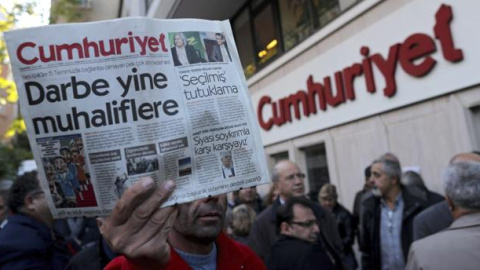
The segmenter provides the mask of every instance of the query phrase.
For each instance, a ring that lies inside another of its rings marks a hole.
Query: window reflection
[[[310,36],[314,28],[311,13],[312,8],[310,7],[311,3],[309,0],[280,0],[279,3],[280,16],[281,20],[283,38],[285,50],[287,50],[291,48],[306,38],[306,37]]]
[[[233,25],[236,43],[238,51],[244,72],[245,76],[248,78],[256,72],[255,57],[255,51],[253,47],[253,42],[252,35],[249,22],[250,20],[248,10],[246,10],[240,14],[234,22]]]
[[[324,27],[343,12],[362,0],[251,0],[237,16],[233,20],[233,26],[238,49],[246,77],[250,77],[262,67],[270,62],[282,53],[291,49],[320,29]]]
[[[328,169],[327,158],[326,151],[324,143],[312,146],[303,149],[305,154],[307,169],[308,178],[310,190],[311,195],[315,197],[322,186],[327,183],[330,183],[330,179]]]
[[[258,62],[260,65],[263,64],[276,55],[279,51],[279,47],[278,40],[276,36],[272,6],[271,4],[268,4],[256,15],[253,21],[256,40],[256,49]]]
[[[313,0],[313,4],[315,9],[317,13],[317,19],[318,17],[320,27],[322,27],[335,18],[340,14],[340,8],[339,1],[337,0]]]

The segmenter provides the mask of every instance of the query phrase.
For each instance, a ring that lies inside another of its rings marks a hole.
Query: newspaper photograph
[[[157,183],[168,180],[175,180],[177,188],[164,206],[191,201],[269,182],[267,165],[257,122],[229,22],[186,19],[178,20],[164,20],[145,18],[125,18],[101,22],[55,25],[10,31],[5,36],[18,91],[22,115],[26,123],[30,142],[38,167],[41,182],[54,217],[95,216],[109,215],[117,201],[132,184],[146,176],[152,177]]]

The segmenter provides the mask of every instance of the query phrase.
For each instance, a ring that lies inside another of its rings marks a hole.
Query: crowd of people
[[[400,161],[395,155],[388,153],[375,160],[365,169],[363,189],[356,194],[352,213],[338,201],[337,188],[330,183],[322,186],[315,201],[307,198],[304,181],[306,177],[297,164],[289,160],[281,160],[271,169],[272,189],[262,201],[255,187],[241,189],[233,193],[230,200],[223,194],[183,204],[160,208],[175,189],[175,183],[169,180],[156,186],[152,179],[147,177],[128,188],[116,204],[112,215],[98,219],[92,225],[92,220],[74,219],[65,221],[68,228],[78,228],[80,224],[90,224],[89,228],[98,233],[90,241],[79,241],[77,233],[59,233],[46,204],[45,193],[41,190],[36,173],[28,173],[16,180],[8,193],[0,192],[0,216],[3,220],[0,232],[0,269],[132,269],[394,269],[476,269],[480,263],[480,165],[480,155],[476,153],[464,153],[453,156],[446,168],[443,179],[445,197],[427,189],[420,174],[412,171],[402,172]],[[360,256],[355,256],[355,242],[359,245]]]

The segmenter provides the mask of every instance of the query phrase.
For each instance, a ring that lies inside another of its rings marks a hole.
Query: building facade
[[[122,15],[141,15],[159,18],[174,18],[191,17],[209,19],[230,19],[252,99],[262,131],[262,137],[270,166],[283,157],[297,162],[308,175],[308,190],[315,195],[323,184],[328,182],[337,185],[341,202],[351,208],[355,194],[364,184],[363,170],[375,159],[387,151],[399,156],[402,167],[419,171],[430,189],[442,193],[441,175],[449,160],[456,153],[480,150],[480,35],[476,29],[480,24],[480,17],[476,12],[480,7],[480,2],[473,0],[432,0],[428,1],[418,0],[263,0],[241,1],[154,1],[142,1],[142,8],[133,8],[131,3],[123,6]],[[236,2],[227,6],[223,2]]]

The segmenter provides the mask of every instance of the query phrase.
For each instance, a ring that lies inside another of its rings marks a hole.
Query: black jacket
[[[249,234],[248,245],[262,260],[265,260],[272,246],[278,238],[276,226],[276,213],[278,208],[281,204],[278,198],[277,198],[272,205],[263,211],[256,219]],[[336,227],[336,223],[332,215],[318,204],[314,202],[314,214],[319,222],[319,226],[321,231],[320,235],[325,239],[325,244],[333,249],[336,254],[331,254],[336,257],[336,260],[343,262],[344,258],[343,247],[342,242]]]
[[[15,214],[8,217],[8,223],[0,232],[0,270],[21,269],[64,269],[71,257],[70,249],[67,244],[60,235],[53,235],[51,230],[44,224],[29,216],[21,214]]]
[[[281,235],[278,241],[273,245],[266,261],[266,265],[269,270],[311,270],[318,269],[327,270],[342,269],[334,265],[330,253],[324,245],[320,242],[315,244],[289,236]]]
[[[370,194],[362,202],[360,221],[360,249],[362,253],[362,269],[381,269],[380,223],[381,219],[381,207],[380,198],[374,196]],[[414,217],[424,209],[427,203],[423,196],[416,190],[402,187],[402,196],[404,204],[402,223],[401,240],[404,259],[407,259],[409,247],[413,241],[413,223]]]
[[[186,53],[189,64],[201,63],[199,62],[201,62],[200,58],[197,53],[194,47],[190,45],[186,45],[185,48]],[[177,51],[176,47],[172,47],[171,50],[173,58],[174,64],[174,66],[182,66],[178,58]]]
[[[224,62],[223,55],[222,56],[220,45],[216,44],[212,49],[211,61],[214,62]],[[226,42],[225,41],[224,45],[228,55],[230,59],[229,59],[231,62],[231,58],[228,47]]]
[[[82,270],[86,269],[93,270],[97,269],[99,270],[104,269],[107,264],[117,256],[109,247],[104,240],[100,237],[97,241],[92,243],[74,256],[70,261],[65,270]]]

